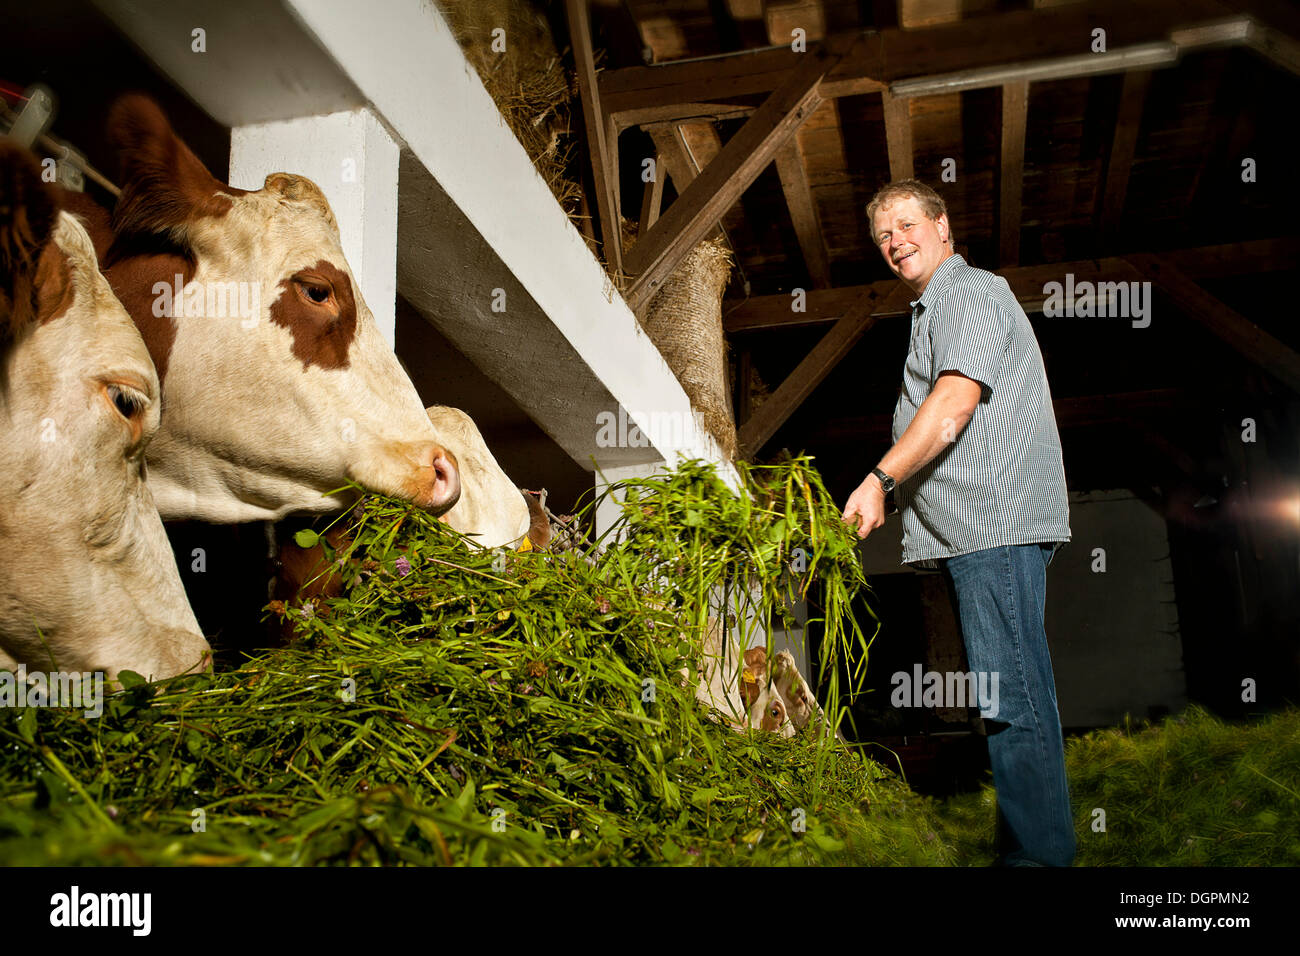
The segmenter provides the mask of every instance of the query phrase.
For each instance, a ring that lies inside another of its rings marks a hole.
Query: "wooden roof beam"
[[[999,207],[999,263],[1003,269],[1019,263],[1024,157],[1029,83],[1026,79],[1005,84],[1002,89],[1002,121]]]
[[[1179,268],[1172,257],[1147,254],[1137,254],[1126,257],[1143,278],[1152,281],[1171,297],[1185,315],[1203,326],[1249,361],[1263,369],[1294,391],[1300,394],[1300,353],[1296,352],[1203,289]]]
[[[740,457],[752,458],[853,347],[887,309],[892,308],[912,294],[903,283],[896,283],[896,288],[883,297],[870,288],[860,296],[848,313],[835,324],[781,384],[738,430],[737,439]]]
[[[1136,6],[1127,0],[1098,1],[1045,10],[1019,10],[967,19],[949,25],[920,29],[889,28],[869,35],[856,53],[830,70],[821,87],[824,99],[881,91],[896,83],[963,71],[1014,66],[1061,57],[1082,56],[1085,65],[1095,70],[1102,59],[1121,60],[1111,54],[1091,54],[1085,47],[1094,27],[1105,26],[1111,52],[1133,45],[1170,40],[1170,34],[1210,20],[1218,24],[1229,9],[1217,0],[1185,0]],[[801,55],[783,47],[680,62],[605,71],[600,74],[600,91],[605,109],[616,118],[631,110],[658,108],[670,112],[657,118],[662,121],[674,118],[671,109],[690,109],[775,90],[799,64]],[[1290,56],[1285,43],[1270,34],[1260,34],[1259,44],[1285,62]],[[1003,85],[1009,77],[993,78],[986,85]],[[1201,43],[1205,38],[1187,33]]]
[[[886,131],[886,143],[892,181],[914,178],[914,153],[910,112],[910,99],[895,97],[886,89],[882,94],[882,102]]]
[[[679,197],[698,176],[702,167],[686,139],[685,131],[680,124],[658,124],[646,128],[662,161],[666,164],[667,173],[672,178]],[[727,238],[719,225],[705,235],[705,236]],[[641,230],[639,238],[645,236],[647,230]]]
[[[885,298],[899,282],[892,278],[864,285],[809,291],[805,297],[806,312],[791,312],[792,297],[787,293],[753,296],[741,304],[726,304],[725,330],[729,333],[776,327],[792,327],[833,322],[845,315],[859,297],[873,289],[877,298]],[[1295,269],[1300,259],[1300,239],[1284,238],[1179,250],[1161,254],[1185,273],[1204,278],[1218,278]],[[1125,257],[1108,258],[1018,267],[998,271],[1027,313],[1040,312],[1046,298],[1043,288],[1048,282],[1061,282],[1066,273],[1073,273],[1076,284],[1083,282],[1131,281],[1142,278]],[[884,315],[910,314],[905,301],[896,312]]]
[[[774,157],[776,152],[821,102],[818,85],[825,74],[841,56],[824,49],[803,54],[803,63],[730,140],[718,155],[671,205],[648,234],[630,250],[625,266],[628,272],[638,276],[625,297],[635,312],[654,294],[685,255],[718,223],[722,216]]]
[[[1150,70],[1141,70],[1125,74],[1106,173],[1098,227],[1101,240],[1105,243],[1113,238],[1122,214],[1144,106],[1152,75]]]
[[[596,202],[606,260],[615,271],[623,271],[618,196],[618,167],[616,161],[611,162],[612,154],[608,137],[610,126],[600,101],[599,85],[596,78],[588,0],[566,0],[565,6],[578,81],[588,150],[596,192]]]
[[[802,149],[798,141],[798,136],[794,135],[778,150],[775,162],[798,241],[814,288],[827,288],[831,286],[829,258],[815,202],[807,175]]]

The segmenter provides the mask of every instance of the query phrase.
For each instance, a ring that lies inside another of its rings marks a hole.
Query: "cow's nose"
[[[422,450],[420,457],[420,467],[432,469],[431,483],[424,491],[417,503],[434,513],[440,515],[451,509],[458,501],[461,491],[461,486],[458,463],[453,453],[438,443],[431,443]]]

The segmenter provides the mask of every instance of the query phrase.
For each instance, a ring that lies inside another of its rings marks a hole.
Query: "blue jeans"
[[[1049,651],[1044,628],[1046,571],[1054,552],[1051,543],[989,548],[941,561],[951,585],[971,672],[998,675],[996,714],[983,712],[997,800],[999,862],[1008,865],[1070,866],[1076,847],[1064,760],[1064,748]]]

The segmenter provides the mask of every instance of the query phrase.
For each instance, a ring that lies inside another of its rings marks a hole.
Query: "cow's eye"
[[[308,297],[314,302],[318,304],[323,304],[328,301],[331,291],[327,288],[319,286],[305,286],[305,291]]]
[[[114,407],[122,417],[128,421],[132,421],[145,409],[147,402],[146,398],[135,391],[117,384],[111,383],[106,386],[107,394]]]

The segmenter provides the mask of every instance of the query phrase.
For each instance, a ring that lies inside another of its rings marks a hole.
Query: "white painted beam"
[[[259,190],[268,174],[288,170],[313,180],[326,195],[339,225],[344,255],[358,283],[363,298],[389,344],[395,344],[395,317],[399,148],[368,109],[357,110],[233,128],[231,132],[230,184],[240,188]]]

